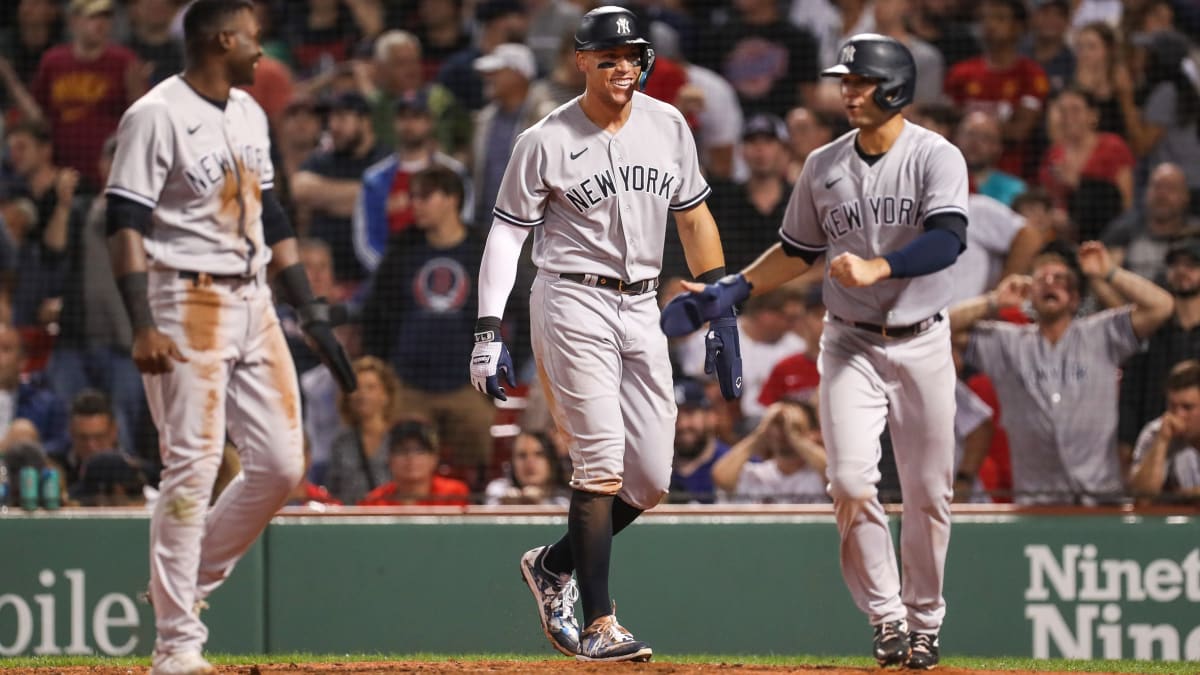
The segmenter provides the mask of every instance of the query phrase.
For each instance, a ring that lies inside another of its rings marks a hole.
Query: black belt
[[[890,338],[906,338],[920,334],[945,318],[939,313],[914,324],[899,326],[886,326],[869,323],[846,320],[830,313],[831,318],[843,324]]]
[[[192,271],[180,270],[178,273],[178,278],[186,280],[196,282],[203,276],[207,277],[214,282],[229,283],[244,283],[256,280],[255,276],[235,275],[223,275]]]
[[[582,284],[594,287],[610,289],[623,294],[637,295],[654,291],[659,287],[659,279],[655,278],[634,282],[626,282],[619,279],[590,274],[559,274],[560,278]]]

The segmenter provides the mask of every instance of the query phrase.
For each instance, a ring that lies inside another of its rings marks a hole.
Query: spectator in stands
[[[1162,412],[1165,402],[1162,385],[1174,365],[1188,359],[1200,358],[1200,239],[1190,238],[1173,243],[1164,256],[1166,264],[1165,286],[1175,299],[1174,315],[1148,338],[1145,348],[1128,360],[1123,367],[1121,380],[1118,438],[1125,459],[1130,457],[1139,432],[1149,421]]]
[[[326,488],[313,482],[310,477],[312,464],[312,455],[311,448],[306,435],[304,449],[305,468],[302,480],[295,486],[290,494],[286,506],[295,506],[342,505],[341,501],[332,496]]]
[[[517,135],[539,120],[529,98],[530,84],[536,76],[536,66],[532,50],[522,44],[505,42],[475,61],[475,68],[484,78],[486,105],[476,114],[471,149],[471,164],[473,168],[473,185],[477,188],[476,209],[471,222],[478,224],[491,224],[492,210]]]
[[[1177,364],[1171,370],[1165,382],[1166,409],[1162,415],[1146,424],[1139,435],[1133,458],[1134,463],[1130,483],[1133,496],[1175,502],[1184,501],[1195,502],[1200,500],[1200,400],[1200,362],[1190,358]]]
[[[956,64],[974,57],[980,53],[980,46],[971,27],[959,20],[957,14],[957,4],[951,0],[916,0],[915,11],[909,16],[909,28],[913,34],[931,44],[941,52],[947,69],[953,68]]]
[[[416,227],[395,237],[389,245],[362,311],[364,351],[391,364],[400,380],[399,401],[403,410],[426,416],[436,422],[440,438],[451,448],[457,468],[473,469],[491,455],[490,427],[495,411],[490,399],[474,388],[462,364],[471,352],[477,300],[477,278],[485,238],[479,229],[467,229],[459,217],[463,191],[461,179],[451,170],[437,165],[414,174],[411,185]]]
[[[1189,194],[1186,177],[1180,166],[1170,163],[1162,163],[1152,171],[1144,193],[1142,207],[1117,217],[1103,238],[1119,264],[1139,275],[1161,283],[1166,271],[1166,252],[1173,242],[1190,235],[1200,235],[1200,218],[1189,214]]]
[[[964,115],[953,137],[954,142],[962,152],[970,174],[970,183],[974,191],[992,198],[1011,208],[1014,199],[1027,189],[1025,182],[1017,176],[1001,170],[996,166],[1003,151],[1003,128],[995,114],[988,111],[978,110]]]
[[[144,468],[136,459],[124,453],[108,451],[98,453],[90,457],[80,465],[78,479],[68,485],[67,494],[71,502],[87,507],[110,507],[141,506],[146,503],[145,489],[150,481]]]
[[[442,152],[434,139],[432,113],[423,101],[398,103],[395,112],[397,145],[394,153],[369,168],[363,175],[363,185],[352,219],[355,251],[362,266],[371,274],[375,272],[391,237],[409,229],[415,222],[414,204],[411,192],[412,177],[421,170],[435,166],[448,167],[462,178],[464,186],[463,206],[461,216],[465,222],[473,217],[473,198],[466,168],[461,162]]]
[[[432,135],[439,149],[460,159],[465,156],[470,139],[471,123],[466,110],[451,91],[441,84],[424,80],[422,76],[422,46],[414,34],[400,30],[391,30],[380,36],[375,42],[373,49],[374,73],[371,78],[363,74],[358,77],[359,88],[371,104],[372,118],[376,136],[382,144],[390,148],[404,143],[395,119],[397,110],[405,106],[411,109],[424,108],[433,122]]]
[[[288,198],[282,201],[286,205],[290,205],[293,198],[292,180],[304,162],[317,150],[322,132],[322,117],[314,100],[307,98],[299,98],[290,102],[283,110],[274,129],[276,142],[272,147],[278,155],[276,163],[276,185],[284,187]],[[297,226],[304,230],[303,213],[296,213]]]
[[[1151,168],[1165,162],[1171,162],[1181,167],[1188,181],[1193,212],[1200,209],[1200,98],[1200,92],[1187,71],[1196,67],[1188,58],[1189,45],[1185,37],[1174,31],[1161,31],[1153,34],[1138,36],[1135,42],[1141,49],[1138,60],[1143,66],[1134,70],[1136,85],[1127,78],[1118,79],[1118,94],[1126,124],[1130,146],[1136,155],[1145,159],[1146,167]]]
[[[913,0],[873,0],[874,32],[894,38],[907,46],[914,59],[917,74],[914,103],[936,102],[943,100],[943,86],[946,69],[944,60],[940,51],[935,47],[909,31],[907,27],[907,20],[912,14]]]
[[[19,194],[14,194],[11,187],[0,181],[0,323],[12,323],[12,297],[15,280],[17,245],[17,238],[23,237],[25,232],[35,224],[37,219],[36,206],[29,198]]]
[[[84,389],[72,400],[68,425],[69,444],[55,452],[47,454],[62,468],[65,481],[70,487],[79,481],[82,466],[93,457],[102,453],[124,453],[129,451],[118,444],[118,428],[112,405],[108,396],[96,389]]]
[[[962,379],[963,369],[961,350],[956,347],[952,351],[958,377],[955,382],[955,416],[954,420],[955,454],[954,501],[959,502],[988,502],[992,501],[984,494],[984,487],[979,477],[980,470],[991,448],[995,432],[992,408]]]
[[[362,506],[388,506],[407,505],[430,506],[467,506],[470,493],[469,487],[462,481],[437,475],[438,459],[438,442],[436,432],[431,426],[418,421],[405,421],[392,428],[388,436],[388,467],[390,480],[369,493],[358,503]]]
[[[562,466],[557,457],[553,441],[545,433],[522,431],[513,440],[512,453],[506,474],[489,482],[485,491],[485,503],[489,505],[549,505],[567,507],[570,501]]]
[[[671,56],[680,69],[684,83],[677,93],[675,103],[693,129],[703,174],[710,180],[727,180],[739,174],[735,167],[734,149],[744,126],[743,114],[736,90],[724,77],[706,67],[687,61],[677,49]],[[572,50],[570,67],[575,70]],[[655,22],[651,27],[652,36],[654,31]]]
[[[772,368],[758,398],[764,409],[781,400],[790,400],[807,402],[817,405],[820,376],[817,364],[825,316],[821,282],[810,284],[804,293],[804,310],[793,329],[803,340],[805,345],[804,351],[782,359]]]
[[[703,381],[686,376],[676,378],[674,385],[675,398],[678,411],[675,426],[673,467],[667,500],[673,503],[713,503],[716,498],[716,489],[712,474],[714,464],[730,450],[729,446],[716,437],[716,419]]]
[[[63,257],[66,251],[73,220],[78,215],[73,209],[73,202],[81,176],[75,169],[58,167],[53,162],[53,147],[49,130],[40,122],[25,122],[11,128],[6,138],[10,161],[16,174],[22,181],[21,190],[34,201],[38,218],[34,226],[27,230],[18,244],[18,265],[13,300],[13,321],[19,327],[43,325],[57,321],[58,301],[50,301],[60,293]],[[90,173],[98,176],[95,167]]]
[[[418,24],[416,35],[422,46],[422,77],[424,81],[431,82],[435,80],[441,68],[450,56],[470,46],[472,37],[465,29],[466,25],[463,19],[463,0],[419,0],[417,7]]]
[[[996,387],[1011,442],[1013,482],[1017,503],[1088,503],[1115,498],[1124,489],[1117,448],[1118,367],[1172,314],[1173,301],[1169,294],[1151,282],[1117,266],[1100,242],[1087,242],[1080,247],[1076,261],[1053,249],[1035,259],[1032,278],[1012,276],[1002,281],[996,291],[955,306],[949,314],[954,332],[970,331],[964,358],[965,365],[987,373]],[[1085,277],[1090,285],[1109,285],[1133,304],[1076,319]],[[1000,306],[1018,306],[1029,296],[1037,316],[1035,324],[1022,325],[986,320]]]
[[[1074,79],[1076,67],[1076,56],[1068,42],[1068,30],[1071,11],[1070,0],[1033,0],[1028,34],[1022,41],[1022,53],[1037,62],[1046,74],[1051,93],[1062,89]]]
[[[1090,94],[1097,104],[1098,116],[1097,131],[1112,133],[1125,137],[1127,130],[1118,95],[1118,83],[1120,79],[1128,80],[1128,70],[1122,59],[1117,34],[1114,28],[1106,23],[1094,22],[1080,28],[1075,37],[1075,68],[1069,84]]]
[[[1018,43],[1027,23],[1027,10],[1024,0],[985,0],[979,5],[983,50],[983,55],[960,62],[950,68],[945,85],[946,94],[965,112],[980,110],[992,112],[1002,123],[1005,148],[997,164],[1000,169],[1023,178],[1031,176],[1037,159],[1030,146],[1030,141],[1042,113],[1043,103],[1048,93],[1048,84],[1045,73],[1035,61],[1018,53]]]
[[[1114,214],[1129,209],[1133,204],[1133,179],[1134,157],[1125,141],[1116,134],[1098,131],[1099,112],[1095,100],[1085,91],[1070,87],[1058,94],[1052,102],[1047,121],[1053,143],[1046,152],[1039,171],[1039,182],[1059,205],[1069,209],[1081,228],[1081,236],[1091,239],[1098,235]],[[1115,191],[1120,200],[1114,204],[1096,200],[1096,196]],[[1089,191],[1084,188],[1090,183],[1097,187]],[[1102,193],[1098,187],[1108,187]]]
[[[475,43],[448,57],[437,76],[437,82],[448,90],[459,103],[469,111],[477,111],[485,104],[482,79],[474,67],[475,60],[504,43],[524,43],[528,27],[529,18],[518,0],[483,0],[475,6],[475,21],[477,28]]]
[[[1074,226],[1066,210],[1055,206],[1048,193],[1040,187],[1034,186],[1017,196],[1013,201],[1012,208],[1030,224],[1035,226],[1042,234],[1044,241],[1060,240],[1073,242],[1077,240]]]
[[[772,405],[752,432],[736,444],[715,463],[712,469],[713,482],[727,495],[722,501],[735,501],[757,503],[822,503],[830,501],[826,494],[826,454],[822,445],[816,412],[811,404],[793,401],[782,401]],[[763,461],[750,461],[756,457]]]
[[[157,458],[156,443],[140,448],[138,441],[143,434],[152,432],[141,376],[131,358],[132,330],[113,276],[107,248],[106,197],[99,192],[82,210],[83,216],[73,219],[67,249],[65,273],[62,278],[61,297],[62,310],[58,320],[58,329],[46,373],[57,395],[64,401],[74,401],[81,391],[90,388],[105,392],[112,398],[121,448],[135,455],[145,452]],[[115,150],[116,136],[108,138],[102,150],[98,175],[106,181]]]
[[[10,479],[9,505],[21,504],[21,482],[18,477],[21,469],[28,466],[36,469],[39,473],[48,466],[48,460],[44,451],[36,437],[30,438],[23,435],[16,437],[10,432],[9,437],[4,439],[4,452],[0,460],[5,463]]]
[[[72,41],[49,49],[43,54],[30,89],[37,108],[23,111],[32,120],[44,120],[50,125],[57,163],[80,172],[85,191],[92,192],[101,188],[95,166],[104,140],[114,133],[124,109],[146,91],[146,71],[133,52],[123,46],[112,44],[110,38],[113,8],[111,0],[71,0],[69,7]]]
[[[332,258],[329,246],[322,240],[304,237],[297,242],[300,260],[303,265],[314,296],[328,299],[332,302],[336,302],[340,299],[334,283]],[[276,309],[298,376],[302,377],[309,371],[320,365],[320,358],[307,344],[297,312],[286,303],[276,305]]]
[[[358,381],[358,389],[349,395],[338,394],[337,406],[344,428],[333,441],[324,485],[335,498],[346,504],[355,504],[367,493],[389,480],[387,434],[399,414],[398,397],[399,383],[390,367],[381,360],[369,356],[356,359],[354,366]]]
[[[4,436],[22,420],[26,420],[37,431],[37,438],[46,451],[59,454],[67,443],[67,412],[64,403],[48,386],[44,386],[42,377],[37,374],[22,382],[21,372],[24,356],[20,336],[14,327],[8,324],[0,324],[0,437]]]
[[[353,283],[366,278],[366,271],[355,256],[351,220],[361,189],[363,172],[385,158],[391,151],[376,139],[366,98],[356,92],[346,92],[334,99],[328,107],[328,129],[332,147],[327,150],[318,150],[307,158],[292,178],[291,190],[296,208],[310,211],[308,236],[324,241],[333,252],[333,271],[338,282]]]
[[[574,25],[570,30],[561,36],[557,59],[547,71],[546,76],[535,80],[530,86],[528,98],[532,113],[538,120],[544,117],[555,109],[583,93],[585,82],[585,75],[576,67],[574,43]]]
[[[61,2],[54,0],[18,0],[13,24],[0,28],[0,71],[9,70],[17,83],[27,83],[33,80],[41,56],[46,50],[63,41],[64,27]],[[0,97],[0,108],[8,107]],[[9,91],[7,96],[12,96],[13,91]],[[8,78],[3,78],[8,86]]]
[[[177,10],[177,3],[173,0],[130,0],[127,4],[127,13],[130,25],[130,35],[127,45],[140,59],[148,75],[148,85],[152,86],[183,70],[183,43],[171,34],[171,25]]]
[[[283,30],[286,41],[291,47],[291,62],[301,77],[309,77],[331,68],[336,64],[352,57],[358,44],[367,43],[382,31],[383,17],[379,3],[372,0],[306,0],[293,6]]]
[[[521,0],[521,5],[528,20],[524,43],[530,46],[534,53],[539,74],[549,73],[555,68],[559,58],[561,36],[575,32],[583,13],[578,4],[573,2],[559,2],[555,0]]]
[[[727,24],[711,27],[711,32],[702,42],[704,47],[697,61],[724,76],[736,88],[745,115],[763,112],[782,117],[792,108],[806,102],[814,89],[819,73],[818,41],[810,32],[788,21],[777,0],[743,0],[735,4],[733,16]]]
[[[798,178],[807,158],[812,151],[832,141],[843,129],[844,121],[837,116],[800,106],[789,111],[786,120],[789,142],[790,155],[787,172],[784,178],[792,185]]]
[[[750,117],[742,131],[740,153],[748,174],[746,180],[737,182],[716,180],[710,181],[713,191],[707,201],[716,221],[723,226],[723,245],[726,263],[730,269],[741,269],[749,265],[765,250],[778,241],[778,232],[791,192],[791,185],[786,178],[788,158],[788,133],[784,122],[774,115],[761,113]]]

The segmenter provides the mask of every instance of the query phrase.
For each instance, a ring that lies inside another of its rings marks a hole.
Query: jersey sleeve
[[[548,169],[545,149],[536,133],[525,132],[518,137],[503,175],[493,211],[494,217],[517,226],[530,227],[542,225],[545,221],[545,206],[550,190],[543,178]]]
[[[1088,332],[1089,336],[1103,340],[1102,349],[1106,349],[1111,364],[1119,365],[1140,350],[1141,342],[1133,329],[1132,318],[1132,306],[1124,306],[1099,312],[1084,320],[1093,321],[1097,324],[1096,329]],[[1101,356],[1097,350],[1096,355]]]
[[[809,169],[814,163],[810,157],[797,180],[788,203],[779,232],[780,238],[786,247],[797,249],[803,254],[811,255],[813,259],[825,252],[827,247],[826,235],[820,224],[812,192],[813,178]]]
[[[260,130],[261,138],[265,139],[266,151],[260,167],[259,177],[261,189],[265,191],[274,189],[275,169],[271,157],[271,138],[269,122],[264,109],[252,98],[247,95],[247,103],[251,108],[253,117]]]
[[[926,159],[921,211],[924,218],[940,213],[957,213],[968,220],[968,198],[969,192],[967,167],[960,151],[948,142],[939,142],[933,146]]]
[[[678,118],[676,127],[679,132],[677,147],[681,149],[680,164],[680,184],[674,195],[674,199],[669,206],[670,211],[685,211],[698,205],[706,199],[711,191],[701,172],[698,154],[694,139],[682,116]]]
[[[165,108],[157,105],[144,105],[131,108],[123,115],[118,128],[116,149],[106,190],[107,194],[120,196],[153,209],[157,206],[158,198],[164,187],[173,162],[174,146],[174,133]]]
[[[1025,218],[1001,202],[982,195],[974,195],[970,204],[971,218],[976,221],[970,232],[970,246],[978,247],[994,255],[1006,256],[1010,250],[1013,239],[1025,224]]]
[[[1147,423],[1139,433],[1134,447],[1132,460],[1135,471],[1148,453],[1153,444],[1162,424],[1162,416]]]

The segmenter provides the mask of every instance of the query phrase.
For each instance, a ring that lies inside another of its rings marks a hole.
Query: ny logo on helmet
[[[631,34],[631,29],[629,21],[627,18],[622,17],[616,19],[616,28],[619,35],[627,35]]]
[[[855,45],[846,45],[842,50],[840,58],[840,63],[848,63],[853,62],[855,51]]]

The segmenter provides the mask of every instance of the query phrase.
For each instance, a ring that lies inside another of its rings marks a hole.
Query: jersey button
[[[1058,404],[1061,400],[1061,393],[1056,392],[1051,395],[1051,400],[1052,404]]]

